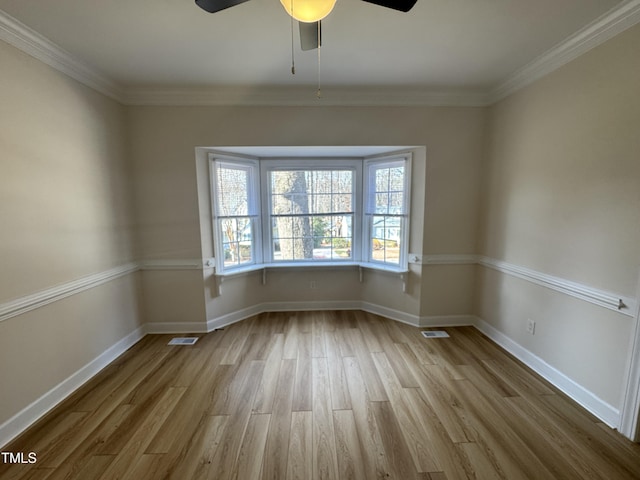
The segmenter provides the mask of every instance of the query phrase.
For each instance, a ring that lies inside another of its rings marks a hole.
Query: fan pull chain
[[[295,64],[294,43],[294,21],[293,17],[290,17],[291,37],[291,74],[295,76]],[[291,0],[291,10],[293,13],[293,0]]]
[[[291,20],[291,75],[295,75],[296,73],[296,59],[293,46],[293,17],[289,17]],[[293,0],[291,0],[291,10],[293,13]]]
[[[317,71],[318,75],[318,79],[317,98],[320,99],[322,98],[321,83],[321,23],[319,20],[317,23],[318,30],[317,34],[318,44],[317,53],[318,51],[318,67]]]

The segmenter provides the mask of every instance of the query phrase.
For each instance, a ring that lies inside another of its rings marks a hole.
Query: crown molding
[[[491,90],[488,96],[488,103],[493,104],[523,88],[566,64],[640,22],[640,0],[629,0],[615,7],[590,24],[583,28],[523,67],[510,75]]]
[[[123,97],[121,88],[112,80],[100,72],[84,63],[63,49],[40,34],[9,15],[0,9],[0,39],[85,85],[105,95],[122,103]]]
[[[248,86],[219,86],[203,88],[174,87],[160,88],[156,87],[124,88],[102,73],[76,58],[57,45],[0,9],[0,39],[6,42],[85,85],[125,105],[174,106],[443,106],[482,107],[491,105],[525,87],[640,22],[640,0],[627,0],[501,81],[493,88],[486,90],[435,90],[427,88],[395,87],[325,87],[322,98],[317,98],[315,86],[302,87]]]
[[[325,87],[320,98],[316,96],[316,87],[311,85],[306,87],[294,86],[290,87],[270,86],[222,86],[199,88],[139,88],[127,90],[124,96],[124,103],[131,105],[168,106],[229,106],[233,105],[260,106],[434,106],[454,106],[479,107],[488,105],[488,97],[486,92],[477,90],[435,90],[424,88],[354,87]]]

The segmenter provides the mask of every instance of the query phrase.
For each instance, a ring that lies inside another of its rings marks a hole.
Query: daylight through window
[[[211,156],[211,175],[217,267],[221,273],[274,265],[364,264],[376,268],[406,270],[409,200],[410,156],[406,155],[374,160],[334,159],[274,159],[249,160],[242,158]]]

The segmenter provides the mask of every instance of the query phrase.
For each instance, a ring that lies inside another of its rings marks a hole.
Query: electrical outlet
[[[527,319],[527,324],[526,328],[527,332],[534,336],[535,333],[535,321],[531,319]]]
[[[310,289],[316,289],[316,282],[314,281],[310,281]]]

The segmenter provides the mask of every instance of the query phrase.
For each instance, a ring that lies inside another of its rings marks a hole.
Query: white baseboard
[[[219,329],[246,319],[258,314],[265,312],[262,303],[257,305],[223,315],[207,321],[207,331],[212,331],[216,329]]]
[[[352,310],[361,308],[361,302],[357,301],[306,301],[302,302],[268,302],[260,304],[208,320],[207,325],[207,330],[210,331],[241,321],[257,314],[269,312],[298,311],[321,310]]]
[[[469,326],[476,326],[476,317],[472,315],[438,315],[436,316],[422,316],[419,320],[419,327],[446,327]]]
[[[203,322],[154,322],[145,324],[145,332],[148,334],[169,334],[192,333],[206,333],[211,330],[207,328],[207,324]]]
[[[475,327],[500,346],[513,355],[572,399],[612,428],[618,428],[620,424],[620,411],[597,396],[549,364],[517,343],[484,320],[476,317]]]
[[[360,309],[372,313],[392,319],[413,326],[420,326],[420,318],[419,316],[400,311],[375,304],[367,302],[360,302]]]
[[[0,448],[7,444],[84,384],[142,338],[145,334],[145,327],[139,327],[116,343],[83,367],[8,420],[0,426]]]
[[[268,302],[234,312],[209,320],[206,324],[197,322],[181,323],[149,323],[137,329],[106,350],[92,361],[86,365],[0,426],[0,447],[4,446],[75,391],[148,333],[156,334],[173,333],[205,333],[237,322],[258,314],[271,311],[334,310],[350,310],[359,309],[418,327],[448,327],[472,325],[492,340],[551,383],[612,428],[618,428],[620,423],[620,411],[607,403],[517,343],[485,321],[472,315],[419,316],[370,303],[356,301],[334,302],[315,302]]]

